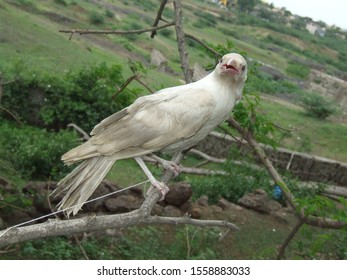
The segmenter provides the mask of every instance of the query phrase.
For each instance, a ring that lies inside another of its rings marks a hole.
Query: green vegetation
[[[60,162],[60,156],[79,142],[77,133],[65,130],[67,124],[73,122],[88,131],[102,119],[128,105],[136,96],[148,93],[145,89],[140,90],[133,85],[113,99],[114,94],[129,76],[139,72],[151,89],[157,90],[161,88],[180,84],[181,70],[173,28],[160,30],[153,41],[147,34],[121,36],[113,35],[94,35],[82,36],[75,34],[68,41],[69,35],[57,31],[63,29],[88,28],[139,29],[151,26],[158,8],[158,1],[79,1],[54,0],[50,1],[8,0],[0,3],[0,72],[4,82],[15,81],[3,86],[0,115],[0,176],[12,182],[12,191],[0,189],[0,211],[8,212],[17,207],[27,210],[32,204],[21,188],[29,180],[59,180],[69,169]],[[261,7],[258,18],[246,12],[253,8],[248,6],[230,13],[204,1],[183,1],[185,31],[194,35],[221,53],[237,51],[252,59],[249,63],[249,74],[242,102],[235,107],[234,116],[245,127],[253,131],[259,141],[272,145],[278,145],[347,162],[347,126],[329,118],[335,111],[333,103],[301,89],[296,80],[306,81],[310,74],[310,66],[315,65],[329,73],[346,70],[347,45],[340,35],[347,35],[339,30],[328,29],[324,39],[310,34],[305,30],[305,21],[300,18],[289,27],[283,16],[278,16]],[[288,233],[287,224],[273,233],[271,221],[258,222],[261,218],[247,217],[251,222],[221,245],[215,242],[217,233],[189,227],[170,229],[163,227],[139,227],[127,229],[112,237],[87,237],[80,242],[90,259],[159,259],[274,258],[276,247]],[[261,188],[271,193],[273,187],[266,172],[239,165],[234,162],[240,155],[232,150],[228,161],[224,166],[208,165],[211,169],[222,168],[230,175],[205,177],[181,175],[177,180],[187,180],[192,184],[195,198],[207,194],[212,204],[221,196],[235,203],[246,192]],[[298,258],[297,250],[301,252],[300,258],[346,258],[346,232],[323,231],[304,227],[291,245],[287,258]],[[75,239],[63,237],[23,243],[16,252],[0,256],[2,258],[27,259],[84,259]],[[303,207],[310,206],[309,212],[345,219],[344,214],[315,193],[305,193],[296,188],[296,179],[284,174],[285,178]],[[117,161],[107,178],[124,186],[142,181],[144,175],[133,160]],[[214,57],[195,41],[187,40],[191,66],[196,62],[210,69],[214,68]],[[135,61],[141,61],[145,66],[150,60],[149,51],[155,47],[165,55],[174,73],[157,72],[154,68],[148,72]],[[256,60],[274,66],[284,76],[275,79],[270,73],[262,72]],[[162,16],[169,21],[173,19],[173,9],[166,8]],[[197,158],[187,157],[185,165],[196,163]],[[292,132],[275,129],[272,123],[288,129]],[[111,4],[117,6],[117,10],[108,9]],[[241,1],[245,5],[255,1]],[[254,163],[253,159],[247,158],[247,162]],[[158,175],[158,169],[150,167]],[[278,101],[278,96],[287,98]],[[262,100],[263,93],[268,97]]]
[[[86,131],[90,131],[99,121],[130,104],[138,91],[127,89],[112,102],[115,91],[114,83],[121,85],[124,81],[122,74],[122,67],[119,65],[114,65],[109,67],[104,63],[98,66],[85,68],[76,73],[68,72],[61,78],[54,76],[40,76],[18,69],[12,73],[7,73],[7,79],[16,79],[14,82],[5,87],[1,104],[21,120],[29,124],[56,130],[64,128],[70,123],[74,123],[81,127]],[[5,111],[1,111],[0,116],[9,117]]]
[[[51,178],[55,180],[66,174],[69,169],[61,163],[60,158],[62,154],[66,152],[67,149],[72,148],[78,144],[78,139],[76,134],[71,132],[62,131],[59,133],[48,132],[38,128],[26,126],[15,127],[9,122],[2,122],[0,126],[1,137],[0,140],[0,158],[5,162],[9,169],[15,169],[22,177],[30,180],[47,179]]]
[[[289,75],[302,79],[306,79],[310,73],[310,68],[302,64],[296,63],[289,63],[287,68],[286,71]]]
[[[306,93],[306,94],[302,96],[302,102],[304,107],[307,111],[308,115],[321,119],[325,119],[330,116],[336,112],[336,107],[332,101],[316,93]]]

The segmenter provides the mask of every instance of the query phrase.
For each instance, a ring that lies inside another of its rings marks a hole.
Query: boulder
[[[200,64],[196,63],[195,62],[193,69],[193,81],[197,81],[205,77],[208,73],[209,72],[205,70]]]
[[[240,206],[230,202],[223,198],[220,198],[217,203],[217,205],[221,207],[223,210],[224,211],[231,210],[235,210],[239,211],[242,210],[242,206],[241,208]]]
[[[270,213],[278,210],[282,208],[281,204],[271,199],[265,191],[261,189],[257,189],[252,192],[244,195],[243,197],[239,199],[238,203],[243,206],[250,209],[263,213]]]
[[[132,195],[120,195],[115,198],[109,198],[105,200],[104,205],[106,209],[110,212],[117,213],[123,213],[132,211],[139,208],[142,204],[142,200],[139,198]]]
[[[188,183],[184,182],[177,182],[179,183],[174,183],[170,185],[169,186],[169,191],[165,198],[165,202],[170,205],[173,205],[178,207],[188,201],[191,197],[193,192],[191,187]]]
[[[182,215],[181,211],[176,207],[172,205],[169,205],[165,206],[163,213],[163,216],[170,217],[181,217]]]
[[[196,200],[196,204],[200,206],[207,207],[209,205],[208,202],[209,199],[208,196],[204,195],[202,196]]]

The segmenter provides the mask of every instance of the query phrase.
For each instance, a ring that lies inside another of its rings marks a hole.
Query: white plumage
[[[158,151],[176,153],[193,146],[201,140],[218,125],[228,117],[236,102],[241,98],[242,92],[247,76],[247,63],[241,55],[234,53],[224,55],[213,72],[197,82],[185,85],[163,89],[154,94],[138,98],[133,104],[101,121],[91,132],[92,138],[85,143],[71,150],[62,156],[62,160],[67,164],[83,161],[72,172],[59,182],[55,193],[67,192],[60,204],[60,209],[73,208],[66,211],[68,215],[72,213],[76,214],[83,204],[95,190],[106,175],[116,160],[128,158],[137,158]]]

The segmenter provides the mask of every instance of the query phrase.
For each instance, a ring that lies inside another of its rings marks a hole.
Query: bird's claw
[[[169,170],[173,173],[176,178],[181,172],[181,167],[179,165],[172,161],[166,161],[166,160],[162,162],[162,165],[164,169]]]
[[[161,194],[161,196],[159,200],[160,201],[164,200],[166,195],[169,191],[169,189],[166,185],[165,183],[157,181],[153,182],[147,193],[149,193],[152,189],[153,187],[157,189]]]

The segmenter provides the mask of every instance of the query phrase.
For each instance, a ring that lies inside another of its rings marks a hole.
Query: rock
[[[263,213],[270,213],[278,210],[282,208],[282,206],[277,202],[269,198],[268,194],[263,190],[261,189],[257,189],[252,192],[245,195],[241,198],[239,199],[238,203],[243,206],[250,209]]]
[[[155,204],[151,212],[151,215],[160,216],[162,216],[164,211],[164,206],[158,205],[160,204],[156,204],[156,206]]]
[[[165,206],[163,213],[164,216],[171,217],[181,217],[182,215],[181,211],[176,207],[172,205],[169,205]]]
[[[197,81],[205,77],[208,73],[200,64],[196,63],[195,62],[193,69],[193,81]]]
[[[192,218],[197,219],[201,218],[202,215],[204,211],[204,207],[200,206],[196,204],[194,204],[191,208],[188,213]]]
[[[214,213],[219,213],[223,212],[223,210],[220,206],[216,205],[211,205],[210,208]]]
[[[170,191],[168,193],[165,198],[165,202],[170,205],[179,206],[183,204],[189,200],[192,195],[192,191],[191,187],[188,183],[184,182],[179,182],[169,185],[169,187]]]
[[[120,195],[115,198],[109,198],[105,200],[104,204],[106,208],[109,212],[118,213],[123,213],[132,211],[139,208],[141,205],[142,201],[138,198],[131,195]]]
[[[190,200],[186,202],[181,205],[180,205],[179,209],[184,213],[187,213],[192,206],[192,202]]]
[[[223,198],[220,198],[217,203],[217,205],[221,207],[224,211],[229,210],[235,210],[240,211],[242,210],[242,206],[241,208],[240,206],[230,202]]]
[[[204,195],[200,197],[200,198],[196,200],[196,204],[200,206],[207,207],[208,205],[208,196]]]
[[[151,59],[150,63],[155,66],[160,67],[167,64],[168,62],[166,58],[164,56],[159,50],[155,49],[153,49],[151,53]]]
[[[101,197],[101,196],[106,195],[112,193],[116,191],[120,191],[122,188],[116,184],[111,183],[110,181],[105,180],[101,182],[101,183],[96,189],[89,199],[88,200]],[[108,199],[112,198],[116,198],[119,194],[116,194],[108,196],[106,198],[98,199],[96,200],[83,205],[82,209],[86,212],[92,212],[103,211],[104,209],[104,202]],[[130,193],[126,191],[127,192],[121,192],[120,194],[124,195]]]

